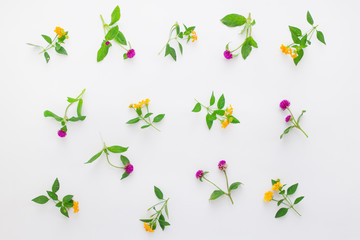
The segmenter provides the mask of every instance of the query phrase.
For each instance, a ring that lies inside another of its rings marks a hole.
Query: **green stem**
[[[308,135],[303,131],[298,123],[295,119],[294,116],[291,111],[289,107],[287,107],[287,109],[290,113],[292,117],[294,126],[303,132],[306,137],[308,138]]]
[[[67,107],[65,111],[64,118],[65,122],[67,119],[67,112],[69,108],[74,102],[70,103]],[[83,89],[83,91],[79,94],[80,95],[75,98],[76,99],[82,98],[81,97],[84,93],[86,90],[87,89]]]
[[[139,117],[149,125],[152,126],[152,127],[160,132],[160,130],[153,125],[153,124],[149,122],[142,116],[138,114]],[[136,111],[135,108],[134,110]]]
[[[227,174],[225,170],[224,169],[224,173],[226,178],[226,183],[227,187],[228,195],[232,203],[233,204],[234,204],[233,200],[231,196],[229,187]]]
[[[122,167],[116,166],[114,165],[110,162],[108,157],[109,153],[106,151],[104,151],[106,155],[107,161],[111,166],[116,168],[125,169]]]
[[[169,199],[168,197],[167,201],[166,199],[163,205],[159,211],[157,211],[157,215],[156,216],[151,222],[156,222],[162,212],[162,211],[167,203]]]
[[[216,184],[212,182],[205,177],[202,178],[204,179],[213,185],[218,189],[226,194],[223,190],[219,188]]]
[[[100,16],[103,24],[104,32],[105,37],[107,33],[105,32],[107,31],[111,30],[110,29],[109,25],[108,25],[105,23],[103,18],[101,14]],[[122,48],[123,48],[126,52],[130,50],[127,49],[119,43],[116,39],[115,37],[114,41]]]

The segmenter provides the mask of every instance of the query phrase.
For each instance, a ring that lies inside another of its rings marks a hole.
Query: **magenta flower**
[[[65,131],[60,129],[58,132],[58,136],[62,138],[66,136],[67,134]]]
[[[111,43],[108,41],[104,44],[109,45]]]
[[[232,53],[228,50],[225,50],[224,53],[224,57],[227,59],[232,59],[233,57]]]
[[[218,165],[218,167],[221,171],[225,171],[226,170],[228,165],[227,164],[225,160],[221,160]]]
[[[196,177],[197,179],[201,179],[202,178],[204,174],[203,170],[198,170],[196,173]]]
[[[134,168],[132,164],[128,163],[124,168],[125,172],[129,174],[133,172]]]
[[[130,49],[127,53],[126,56],[129,58],[133,58],[135,55],[135,50],[134,49]]]
[[[286,110],[290,105],[290,102],[287,100],[283,100],[282,102],[281,100],[280,107],[282,110]]]
[[[291,119],[291,115],[288,115],[285,119],[286,122],[289,122]]]

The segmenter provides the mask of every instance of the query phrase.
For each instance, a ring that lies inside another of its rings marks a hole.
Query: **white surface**
[[[229,239],[359,239],[360,188],[359,173],[359,89],[357,41],[360,36],[355,24],[359,22],[358,1],[261,1],[168,1],[45,1],[2,1],[0,11],[2,56],[0,60],[1,72],[0,101],[1,105],[0,198],[0,239],[218,239],[222,237]],[[225,27],[219,20],[227,14],[235,12],[245,15],[250,11],[256,22],[252,35],[259,45],[244,62],[240,57],[228,62],[222,56],[226,42],[239,40],[238,30]],[[121,9],[120,28],[136,50],[137,56],[132,60],[123,62],[121,49],[117,46],[112,47],[106,60],[96,64],[96,53],[104,36],[99,13],[108,20],[113,9],[118,3]],[[306,10],[311,12],[315,22],[324,33],[327,47],[314,40],[297,68],[289,57],[282,54],[278,47],[291,41],[288,24],[307,29]],[[299,183],[297,196],[306,196],[298,207],[303,216],[299,217],[292,212],[282,219],[274,219],[278,206],[263,202],[263,194],[270,189],[270,178],[281,178],[284,183]],[[196,98],[207,104],[212,90],[219,96],[223,93],[241,122],[224,130],[216,122],[211,131],[207,130],[204,112],[196,114],[191,112]],[[176,21],[197,26],[198,43],[184,45],[184,55],[176,62],[156,54],[167,40],[169,28]],[[83,88],[87,89],[84,98],[84,114],[88,117],[84,122],[68,124],[68,137],[61,139],[56,135],[59,125],[54,120],[43,117],[43,111],[48,109],[60,114],[64,111],[67,96],[75,97]],[[103,157],[90,165],[83,164],[102,147],[99,131],[108,145],[122,145],[131,147],[127,153],[135,168],[134,174],[120,182],[121,172],[109,166]],[[170,199],[169,206],[171,226],[163,232],[147,233],[138,219],[147,217],[146,208],[157,202],[153,192],[153,185],[159,186]],[[221,158],[229,162],[229,180],[245,182],[233,195],[235,206],[225,198],[212,202],[207,200],[213,189],[209,184],[197,181],[194,176],[197,169],[210,170],[209,177],[222,186],[226,183],[216,165]],[[60,180],[60,195],[72,193],[80,203],[80,212],[65,219],[51,203],[43,206],[34,203],[30,200],[48,190],[56,177]],[[145,98],[151,98],[150,109],[156,113],[166,113],[166,117],[159,125],[161,133],[149,128],[141,131],[140,125],[129,126],[124,123],[135,116],[128,108],[128,104]],[[65,46],[70,56],[61,56],[52,51],[49,64],[26,42],[44,43],[40,34],[53,35],[54,26],[61,26],[70,32]],[[288,125],[283,121],[286,115],[277,107],[283,98],[290,100],[293,112],[297,115],[304,109],[308,110],[302,120],[302,126],[309,135],[308,140],[298,131],[293,131],[280,141],[279,136]]]

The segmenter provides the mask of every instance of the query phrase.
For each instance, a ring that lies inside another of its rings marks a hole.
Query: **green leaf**
[[[50,59],[50,55],[46,52],[44,52],[44,56],[45,58],[47,63],[48,63]]]
[[[60,212],[65,216],[69,218],[68,212],[66,208],[62,206],[60,209]]]
[[[74,205],[73,201],[69,202],[64,202],[64,204],[63,204],[65,208],[70,208],[74,206]]]
[[[118,21],[119,21],[120,17],[121,13],[120,15],[120,10],[119,6],[116,6],[111,15],[111,23],[109,24],[110,26],[114,24]]]
[[[155,116],[153,120],[153,122],[159,122],[164,118],[165,114],[160,114],[156,116]]]
[[[52,192],[55,193],[59,190],[60,186],[58,178],[56,178],[52,186]]]
[[[54,200],[58,200],[58,198],[57,194],[50,191],[47,191],[49,197]]]
[[[124,166],[125,166],[130,163],[129,159],[125,156],[123,155],[121,155],[120,158]]]
[[[289,25],[289,29],[291,33],[298,37],[302,36],[302,33],[300,29],[296,27],[290,26]]]
[[[245,42],[241,49],[241,53],[244,60],[248,57],[252,49],[252,48],[246,40]]]
[[[119,31],[119,27],[117,26],[113,27],[108,31],[108,32],[105,37],[105,40],[109,41],[114,39],[117,35]]]
[[[286,199],[282,199],[277,202],[277,206],[281,206],[279,205]]]
[[[298,204],[299,202],[303,200],[304,196],[300,196],[302,197],[299,197],[295,199],[294,204]]]
[[[235,182],[231,184],[229,188],[230,191],[237,189],[239,186],[239,185],[243,184],[240,182]]]
[[[61,207],[62,206],[62,202],[58,202],[55,206],[57,207]]]
[[[138,117],[133,119],[132,119],[125,123],[130,124],[134,124],[140,121],[140,118]]]
[[[178,35],[180,32],[180,27],[177,23],[176,25],[176,34]]]
[[[168,218],[169,218],[169,216],[167,204],[165,204],[165,212]]]
[[[272,179],[271,181],[272,185],[276,184],[277,182],[277,181]]]
[[[307,34],[306,34],[301,38],[300,42],[300,46],[301,48],[305,48],[307,45],[306,46],[307,40]]]
[[[183,48],[180,42],[178,42],[179,48],[182,55],[183,53]]]
[[[323,33],[321,31],[317,31],[317,39],[321,42],[326,45],[326,44]]]
[[[142,129],[150,127],[150,125],[144,125],[140,127],[142,128]]]
[[[155,186],[154,185],[154,190],[155,194],[158,199],[163,200],[163,194],[161,190]]]
[[[306,111],[307,110],[303,110],[299,117],[298,116],[297,123],[299,123],[301,118]]]
[[[288,210],[288,208],[280,208],[277,212],[275,216],[275,218],[279,218],[287,214]]]
[[[44,117],[53,117],[56,121],[60,121],[59,122],[63,120],[64,119],[60,117],[50,111],[46,110],[45,112],[44,110]]]
[[[52,40],[49,36],[45,35],[41,35],[45,40],[47,42],[50,44],[52,44]]]
[[[148,113],[143,117],[145,118],[149,118],[153,113]]]
[[[40,204],[44,204],[48,202],[49,200],[49,198],[44,195],[42,195],[37,197],[31,200],[34,202]]]
[[[62,130],[66,132],[67,132],[67,126],[65,125],[60,129]]]
[[[219,190],[215,190],[211,195],[209,200],[214,200],[225,194],[224,192]]]
[[[307,20],[309,24],[313,25],[314,22],[312,17],[309,11],[307,11]]]
[[[291,195],[295,193],[297,189],[298,185],[298,183],[295,184],[291,186],[287,189],[287,195]]]
[[[193,109],[192,112],[200,112],[201,110],[201,104],[199,103],[197,103]]]
[[[241,122],[240,121],[232,115],[228,118],[232,119],[231,123],[233,124],[237,124]]]
[[[67,195],[63,197],[63,202],[72,202],[73,195]]]
[[[210,99],[210,106],[211,106],[215,103],[215,99],[214,92],[212,92],[212,95]]]
[[[143,222],[148,223],[152,221],[152,219],[138,219]]]
[[[243,25],[245,22],[246,24],[246,18],[244,16],[237,14],[228,14],[230,15],[226,15],[223,19],[222,17],[221,22],[225,25],[229,27],[235,27]]]
[[[58,49],[56,48],[55,47],[56,52],[58,52],[60,54],[64,55],[68,55],[66,49],[65,51],[65,47],[64,49],[61,45]]]
[[[110,44],[108,45],[102,44],[101,48],[98,50],[97,57],[97,62],[100,62],[101,61],[107,56]]]
[[[142,111],[141,108],[136,108],[136,112],[139,116],[142,115]]]
[[[120,180],[124,179],[130,175],[129,173],[125,172],[124,172]]]
[[[281,134],[280,139],[282,139],[283,135],[288,134],[291,129],[295,127],[293,126],[291,126],[289,127],[284,130],[283,134]]]
[[[210,130],[213,124],[213,122],[212,118],[210,114],[208,114],[207,113],[206,118],[207,125],[209,129]]]
[[[214,110],[214,113],[217,115],[224,116],[225,114],[225,110]]]
[[[299,49],[297,52],[297,54],[298,56],[294,59],[293,60],[296,66],[298,63],[299,63],[302,58],[304,53],[303,49]]]
[[[115,145],[113,146],[111,146],[107,148],[110,152],[116,153],[120,153],[125,152],[128,150],[128,147],[124,147]]]
[[[122,45],[125,45],[126,47],[127,43],[126,39],[124,35],[121,31],[120,31],[119,30],[115,38],[115,41]]]
[[[173,48],[168,44],[166,45],[165,56],[166,56],[170,54],[175,61],[176,61],[176,53],[174,48]]]
[[[73,99],[75,98],[68,97],[67,100],[69,103],[73,103],[78,101],[78,99]]]
[[[77,117],[72,117],[68,119],[68,121],[75,122],[82,120],[81,119]]]
[[[247,42],[252,46],[256,48],[258,48],[258,46],[255,40],[251,37],[251,36],[247,38]]]
[[[297,36],[293,33],[291,33],[291,36],[294,42],[294,43],[299,44],[300,44],[300,40],[298,36]]]
[[[77,113],[78,117],[83,116],[81,114],[83,102],[83,100],[81,97],[78,102],[77,109]]]
[[[89,161],[84,164],[91,163],[100,157],[103,152],[103,150],[93,156]]]
[[[219,109],[220,109],[224,108],[225,104],[225,99],[224,94],[222,94],[217,103],[218,110]]]

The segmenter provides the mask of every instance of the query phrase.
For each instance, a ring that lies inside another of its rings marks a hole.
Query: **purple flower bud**
[[[285,119],[286,122],[289,122],[291,119],[291,115],[288,115]]]
[[[126,56],[129,58],[133,58],[135,55],[135,50],[134,49],[130,49],[127,53]]]
[[[224,53],[224,57],[227,59],[232,59],[233,57],[232,53],[228,50],[225,50]]]
[[[198,170],[196,173],[196,177],[197,179],[201,179],[202,178],[204,174],[203,170]]]
[[[225,160],[221,160],[218,164],[218,168],[222,171],[225,171],[226,170],[228,165],[227,164]]]
[[[67,134],[65,131],[60,129],[58,132],[58,136],[62,138],[66,136]]]
[[[108,41],[104,44],[109,45],[111,43]]]
[[[124,168],[125,172],[129,174],[133,172],[134,168],[132,164],[128,163]]]
[[[288,106],[289,107],[290,106],[290,102],[287,100],[283,100],[282,102],[281,100],[280,107],[282,110],[286,110]]]

